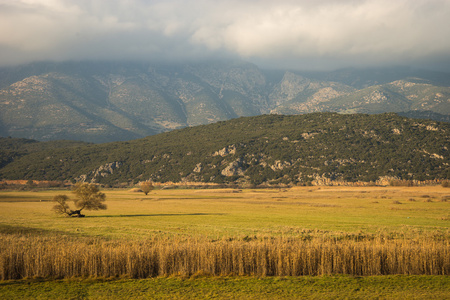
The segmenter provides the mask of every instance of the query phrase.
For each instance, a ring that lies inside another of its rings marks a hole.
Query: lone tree
[[[84,215],[80,213],[83,209],[90,210],[104,210],[108,207],[103,203],[105,201],[106,197],[105,193],[101,193],[96,185],[87,183],[77,183],[73,188],[72,192],[77,196],[73,201],[77,210],[72,210],[66,202],[69,200],[69,197],[65,195],[56,195],[53,199],[57,204],[53,208],[54,211],[59,214],[64,214],[68,216],[79,217],[84,217]]]
[[[144,181],[146,182],[142,182],[140,185],[141,190],[146,194],[144,195],[146,195],[154,189],[153,185],[152,185],[151,181]]]

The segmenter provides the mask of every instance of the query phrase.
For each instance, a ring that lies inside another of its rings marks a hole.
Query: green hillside
[[[52,150],[60,148],[69,148],[88,145],[88,143],[75,141],[69,141],[61,140],[57,141],[39,142],[35,140],[26,139],[18,138],[4,138],[0,137],[0,168],[1,168],[23,156],[29,155],[29,154],[37,152],[43,152]]]
[[[450,175],[449,162],[450,124],[427,120],[410,119],[390,113],[375,115],[356,114],[352,115],[342,115],[334,113],[315,113],[297,116],[267,115],[255,117],[244,117],[221,122],[182,129],[137,140],[104,144],[75,145],[50,149],[31,151],[6,162],[0,170],[0,178],[12,179],[59,180],[84,180],[106,184],[131,183],[149,179],[160,182],[194,181],[224,183],[282,183],[305,184],[312,181],[325,183],[329,180],[358,181],[375,181],[385,176],[396,177],[400,179],[417,180],[448,179]]]

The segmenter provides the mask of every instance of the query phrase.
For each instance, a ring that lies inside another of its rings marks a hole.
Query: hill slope
[[[389,112],[428,111],[435,113],[426,115],[444,121],[450,114],[450,74],[403,69],[371,70],[367,71],[347,69],[333,72],[309,73],[282,71],[264,71],[252,64],[244,62],[214,62],[191,64],[162,65],[145,63],[66,62],[62,63],[38,63],[17,67],[0,69],[0,135],[42,140],[70,139],[99,143],[104,142],[130,140],[185,127],[211,123],[243,116],[253,116],[270,113],[283,114],[300,114],[323,111],[373,113]]]
[[[450,139],[450,123],[410,119],[393,114],[367,115],[360,114],[344,115],[333,113],[314,113],[295,116],[271,115],[240,118],[208,125],[203,125],[160,134],[137,140],[94,145],[85,145],[32,151],[8,161],[0,171],[0,177],[5,179],[76,180],[114,184],[121,182],[135,182],[151,179],[155,181],[245,182],[259,184],[264,182],[305,183],[313,181],[341,180],[348,181],[375,181],[384,176],[391,176],[403,179],[424,180],[450,178],[450,157],[449,153]]]

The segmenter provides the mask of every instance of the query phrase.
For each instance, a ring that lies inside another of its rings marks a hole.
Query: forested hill
[[[102,144],[79,144],[67,143],[59,147],[50,147],[45,143],[33,142],[33,147],[18,147],[16,139],[1,139],[2,164],[0,178],[8,179],[63,180],[80,180],[110,184],[137,182],[150,179],[159,182],[199,181],[221,183],[232,182],[258,184],[265,183],[286,183],[301,184],[331,180],[356,181],[375,181],[385,176],[411,180],[450,179],[450,162],[450,123],[425,120],[411,119],[391,113],[372,115],[359,114],[343,115],[335,113],[314,113],[293,116],[267,115],[252,117],[244,117],[212,124],[186,128],[131,141]],[[15,143],[13,152],[10,145]]]

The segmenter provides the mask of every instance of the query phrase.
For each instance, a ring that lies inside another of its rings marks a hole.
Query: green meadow
[[[67,218],[55,215],[51,210],[54,204],[51,200],[56,194],[66,194],[73,198],[69,190],[6,192],[0,192],[0,225],[3,230],[27,230],[80,236],[137,239],[152,236],[176,236],[221,238],[225,237],[270,236],[309,234],[371,234],[381,231],[404,235],[419,234],[434,231],[447,232],[450,215],[450,189],[439,187],[365,187],[361,188],[327,187],[304,187],[288,189],[236,190],[232,189],[163,189],[155,190],[146,196],[142,193],[125,190],[102,190],[107,196],[108,209],[104,211],[87,211],[84,219]]]
[[[57,193],[73,197],[70,190],[0,191],[0,266],[3,270],[0,286],[0,296],[5,299],[23,298],[71,298],[75,299],[142,298],[236,298],[240,299],[345,298],[379,298],[442,299],[450,297],[449,279],[450,261],[449,252],[450,189],[439,186],[429,187],[300,187],[281,189],[187,189],[181,188],[155,189],[149,195],[125,189],[102,190],[106,195],[108,209],[100,211],[85,211],[86,218],[69,218],[56,215],[51,209],[54,204],[51,200]],[[57,271],[53,259],[61,256],[61,247],[67,248],[67,259],[75,262],[69,266],[61,257]],[[97,257],[78,261],[82,255]],[[299,257],[298,252],[307,253]]]

